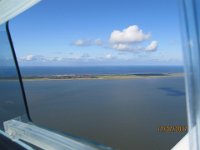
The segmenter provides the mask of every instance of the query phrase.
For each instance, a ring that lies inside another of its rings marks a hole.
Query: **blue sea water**
[[[33,122],[42,126],[60,131],[65,133],[109,146],[116,149],[127,150],[167,150],[172,148],[187,132],[158,132],[159,126],[174,126],[178,125],[187,126],[186,112],[184,77],[169,77],[161,78],[157,78],[124,79],[102,80],[28,80],[24,80],[24,84],[30,112]],[[147,66],[103,67],[21,67],[22,76],[40,76],[74,74],[120,74],[143,73],[179,73],[183,72],[183,68],[179,66]]]
[[[75,74],[79,75],[86,74],[122,74],[141,73],[176,73],[183,72],[183,67],[181,66],[95,66],[92,67],[21,67],[21,71],[23,76],[41,76],[56,75]]]

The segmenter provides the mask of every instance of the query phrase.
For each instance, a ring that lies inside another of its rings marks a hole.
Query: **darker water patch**
[[[183,91],[172,88],[168,87],[161,87],[163,88],[158,88],[158,89],[163,91],[166,92],[166,95],[171,96],[185,96],[185,92],[183,92]]]

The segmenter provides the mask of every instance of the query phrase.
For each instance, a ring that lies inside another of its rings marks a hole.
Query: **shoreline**
[[[144,79],[160,78],[177,77],[183,77],[184,75],[184,73],[159,73],[161,74],[155,73],[156,74],[149,73],[151,74],[115,74],[97,75],[59,75],[47,76],[23,77],[22,79],[25,81],[35,81],[58,80],[113,80],[120,79],[139,79],[146,78]]]

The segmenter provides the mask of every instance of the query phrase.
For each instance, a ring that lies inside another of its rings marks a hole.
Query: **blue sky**
[[[33,7],[10,21],[10,28],[15,48],[20,65],[37,66],[52,66],[107,65],[182,65],[182,57],[178,8],[178,4],[176,0],[91,0],[44,0]]]

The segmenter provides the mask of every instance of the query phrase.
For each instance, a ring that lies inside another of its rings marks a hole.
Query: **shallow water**
[[[138,79],[108,80],[63,80],[25,81],[25,87],[30,108],[32,120],[36,123],[46,127],[51,128],[73,135],[85,138],[89,140],[116,148],[116,149],[129,150],[135,149],[140,150],[167,150],[173,147],[186,133],[158,132],[159,126],[173,125],[186,125],[186,110],[185,101],[184,82],[183,77],[173,77],[171,78],[156,78],[152,79],[148,78]]]

